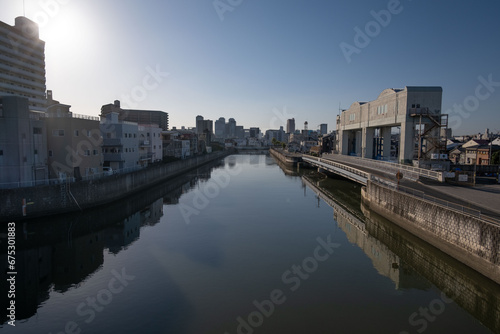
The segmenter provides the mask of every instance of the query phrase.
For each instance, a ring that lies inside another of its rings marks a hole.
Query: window
[[[79,131],[78,130],[74,130],[74,136],[77,137],[79,136]]]
[[[350,114],[349,119],[350,121],[354,121],[356,119],[356,115],[354,114]]]
[[[48,156],[51,157],[53,157],[53,151],[51,150],[48,151]]]
[[[3,150],[0,150],[0,156],[3,156]]]
[[[36,155],[38,154],[38,150],[36,148],[34,151],[35,156]]]
[[[85,150],[84,152],[84,156],[90,156],[90,150]]]
[[[41,135],[42,133],[42,128],[36,127],[34,127],[33,130],[33,134],[37,134]]]
[[[87,130],[87,137],[91,137],[91,131]]]
[[[94,157],[96,155],[98,155],[98,150],[94,149],[93,152]]]
[[[53,130],[53,136],[63,136],[65,135],[64,130]]]

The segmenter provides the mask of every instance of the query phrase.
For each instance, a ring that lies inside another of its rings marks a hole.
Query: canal
[[[360,185],[309,170],[298,171],[279,165],[270,155],[233,155],[109,206],[85,212],[16,223],[15,328],[9,325],[8,311],[3,312],[0,333],[229,333],[483,333],[500,332],[500,290],[499,286],[360,205]],[[5,226],[0,241],[2,271],[7,272],[7,231]],[[1,284],[4,311],[10,306],[6,296],[11,283],[3,280]]]

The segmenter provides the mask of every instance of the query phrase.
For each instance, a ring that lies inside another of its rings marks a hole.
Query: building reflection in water
[[[209,180],[213,170],[223,165],[223,161],[217,161],[157,186],[118,202],[100,208],[72,214],[67,214],[17,223],[18,236],[16,240],[16,320],[28,319],[36,314],[38,307],[48,299],[50,291],[64,292],[84,281],[102,267],[104,260],[104,253],[106,249],[113,254],[117,254],[131,245],[140,237],[141,226],[155,226],[163,215],[163,205],[175,204],[184,193],[197,186],[198,182]],[[0,256],[0,271],[7,273],[7,254],[3,252]],[[1,280],[0,286],[1,291],[8,291],[7,280]],[[2,307],[8,308],[8,299],[3,299]],[[5,312],[2,315],[2,323],[6,323],[8,319]],[[7,251],[5,246],[2,251]]]
[[[336,180],[319,178],[317,173],[314,178],[303,176],[303,183],[326,203],[333,208],[334,216],[339,228],[343,230],[350,242],[358,246],[372,262],[375,269],[382,275],[387,277],[393,281],[396,289],[420,289],[427,290],[434,286],[441,290],[444,294],[494,332],[500,332],[500,286],[494,282],[485,277],[382,217],[372,212],[361,204],[353,207],[351,201],[342,201],[346,196],[338,196],[337,192],[344,192],[342,184]]]

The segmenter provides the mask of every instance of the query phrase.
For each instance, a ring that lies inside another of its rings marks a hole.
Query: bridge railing
[[[495,218],[484,215],[480,210],[473,209],[456,203],[451,202],[435,197],[428,195],[421,191],[414,189],[398,185],[398,184],[389,180],[370,174],[370,180],[377,183],[382,186],[394,190],[411,195],[418,198],[423,199],[428,201],[459,212],[464,213],[483,220],[495,225],[500,225],[500,220]]]
[[[358,157],[343,155],[328,155],[328,158],[349,163],[356,164],[364,167],[369,168],[375,169],[387,172],[402,172],[406,179],[411,179],[416,180],[420,177],[424,177],[442,182],[444,181],[442,172],[439,172],[425,169],[391,162],[377,160]]]
[[[303,156],[303,160],[307,161],[308,159],[311,160],[335,167],[339,169],[344,170],[358,176],[368,179],[369,177],[369,173],[350,166],[344,165],[346,164],[337,163],[331,160],[325,159],[309,156]]]

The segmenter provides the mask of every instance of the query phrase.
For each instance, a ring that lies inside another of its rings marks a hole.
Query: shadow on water
[[[37,313],[37,309],[49,298],[50,291],[64,292],[81,284],[103,267],[105,250],[112,254],[117,254],[131,245],[140,238],[140,229],[144,226],[155,226],[163,215],[163,205],[177,204],[181,196],[195,187],[198,182],[210,179],[213,170],[224,165],[224,160],[210,163],[188,173],[106,206],[75,213],[58,215],[36,219],[16,222],[16,320],[28,319]],[[1,271],[7,273],[7,224],[3,225],[0,238],[1,251],[0,255]],[[172,291],[171,297],[179,307],[186,303],[180,291]],[[6,280],[1,280],[0,285],[1,291],[8,291]],[[189,305],[183,305],[183,314],[178,314],[179,317],[186,317],[186,310],[189,310]],[[5,311],[2,315],[2,324],[8,321]],[[4,299],[2,306],[8,308],[8,300]],[[170,314],[178,313],[173,309]],[[173,281],[169,285],[176,285]]]
[[[428,290],[433,286],[437,287],[444,294],[494,332],[500,332],[500,286],[477,272],[384,218],[371,211],[360,203],[360,186],[349,181],[337,179],[327,178],[322,174],[310,170],[306,173],[301,173],[303,182],[325,202],[334,209],[334,218],[351,243],[357,245],[370,259],[378,273],[392,280],[397,290],[417,289]],[[297,173],[295,169],[279,165],[283,168],[287,168],[286,173]]]

